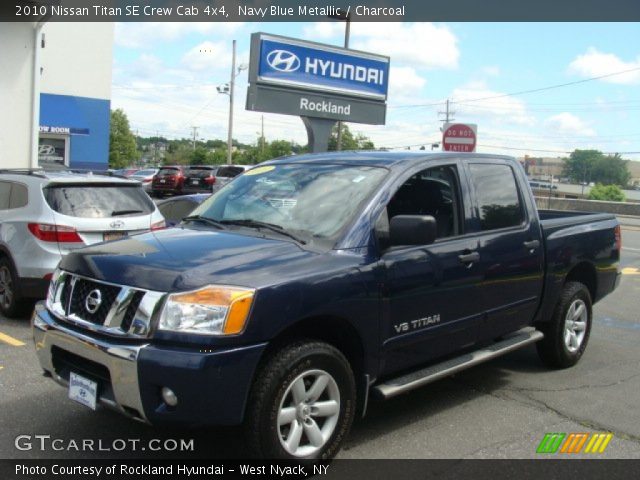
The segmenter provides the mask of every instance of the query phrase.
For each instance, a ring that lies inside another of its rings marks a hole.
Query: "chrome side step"
[[[541,340],[544,336],[542,332],[529,327],[516,332],[504,339],[484,348],[402,376],[388,380],[373,387],[373,392],[376,396],[387,399],[420,387],[453,374]]]

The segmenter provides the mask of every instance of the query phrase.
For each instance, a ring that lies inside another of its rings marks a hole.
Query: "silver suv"
[[[47,172],[40,170],[0,170],[0,312],[7,316],[14,317],[23,314],[29,300],[44,299],[51,276],[62,256],[71,250],[95,243],[112,240],[164,227],[164,218],[139,182],[106,175],[64,172]]]

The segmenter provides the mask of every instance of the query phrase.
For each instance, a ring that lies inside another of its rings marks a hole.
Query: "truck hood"
[[[292,241],[246,235],[229,231],[217,231],[186,228],[174,228],[133,236],[127,239],[96,245],[74,251],[63,258],[59,266],[67,271],[99,280],[117,284],[164,292],[196,289],[208,284],[225,284],[258,288],[277,283],[293,265],[310,265],[320,254],[305,250]]]

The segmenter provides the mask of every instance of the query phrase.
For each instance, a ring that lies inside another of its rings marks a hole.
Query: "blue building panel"
[[[43,93],[40,98],[40,124],[42,133],[56,133],[70,135],[69,164],[70,168],[100,170],[108,169],[110,115],[110,100]]]

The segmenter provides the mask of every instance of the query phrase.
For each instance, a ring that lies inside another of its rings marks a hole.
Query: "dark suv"
[[[152,195],[157,196],[161,196],[167,194],[181,194],[182,192],[184,181],[184,167],[180,166],[163,166],[154,177],[152,181]]]
[[[183,191],[185,194],[198,193],[211,193],[212,187],[216,181],[216,172],[219,166],[203,165],[198,166],[192,166],[187,168],[185,172],[185,177]]]

